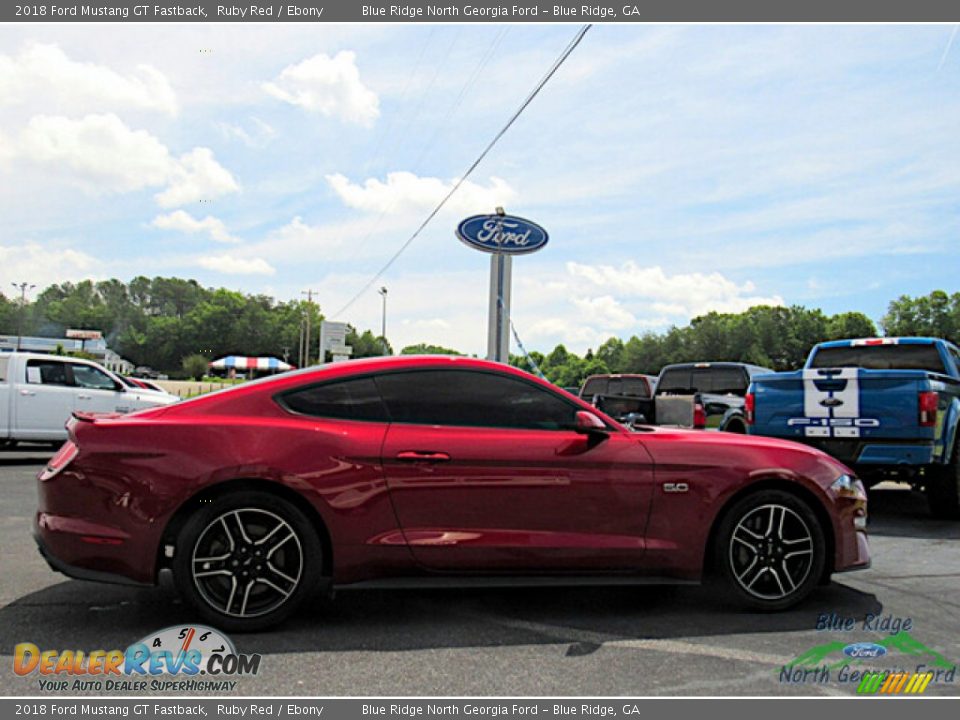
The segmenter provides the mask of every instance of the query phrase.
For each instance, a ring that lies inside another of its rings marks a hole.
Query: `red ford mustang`
[[[865,492],[850,470],[819,451],[795,443],[729,434],[648,428],[632,432],[575,397],[522,371],[486,361],[449,357],[405,357],[355,361],[294,372],[183,402],[123,416],[76,416],[68,425],[70,439],[39,476],[39,506],[34,529],[41,550],[54,569],[82,579],[153,584],[169,569],[180,592],[202,618],[227,630],[257,630],[286,618],[321,584],[499,581],[504,583],[643,582],[718,577],[734,596],[754,607],[775,610],[796,604],[834,572],[869,566]]]

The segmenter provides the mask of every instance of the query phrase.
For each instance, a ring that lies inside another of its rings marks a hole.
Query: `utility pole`
[[[310,338],[311,334],[310,319],[310,312],[313,305],[313,296],[315,293],[319,294],[319,291],[311,290],[301,291],[301,295],[306,295],[308,307],[306,313],[304,344],[304,355],[301,367],[305,367],[309,365],[310,355]]]
[[[388,289],[383,285],[377,292],[382,296],[382,328],[381,335],[383,354],[387,355],[386,324],[386,308]]]
[[[298,367],[300,368],[304,367],[303,358],[304,353],[303,349],[304,333],[304,313],[301,313],[301,316],[299,326],[298,349]]]
[[[16,350],[20,352],[22,344],[22,333],[23,317],[25,313],[26,301],[26,292],[36,287],[35,285],[27,282],[17,283],[12,281],[11,285],[20,290],[20,306],[18,315],[17,334],[17,343]]]

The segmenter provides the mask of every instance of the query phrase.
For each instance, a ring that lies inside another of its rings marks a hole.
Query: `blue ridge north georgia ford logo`
[[[456,230],[457,237],[463,242],[476,249],[490,253],[519,254],[533,253],[547,245],[548,235],[545,229],[532,221],[516,216],[493,214],[471,216],[460,222]]]

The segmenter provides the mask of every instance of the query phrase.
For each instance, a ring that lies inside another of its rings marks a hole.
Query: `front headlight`
[[[847,474],[843,474],[830,486],[831,490],[838,496],[853,499],[865,500],[867,498],[865,489],[861,481]]]

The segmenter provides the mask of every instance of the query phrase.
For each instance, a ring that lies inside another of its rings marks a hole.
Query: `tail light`
[[[933,391],[927,391],[918,393],[919,425],[922,427],[932,427],[936,425],[938,404],[938,393]]]
[[[57,452],[51,459],[39,476],[39,480],[44,481],[50,480],[65,469],[77,456],[79,452],[79,448],[71,441],[67,441]]]
[[[753,425],[755,421],[755,397],[754,393],[747,393],[745,396],[745,402],[744,406],[745,420],[747,425]]]
[[[696,402],[694,406],[693,425],[693,429],[706,429],[706,413],[703,404],[700,402]]]

